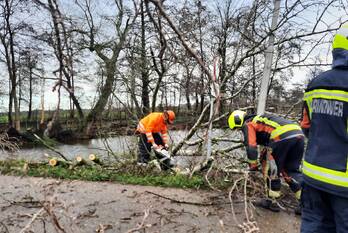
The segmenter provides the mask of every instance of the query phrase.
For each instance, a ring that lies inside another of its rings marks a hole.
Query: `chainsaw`
[[[160,147],[162,148],[154,149],[155,155],[161,166],[161,169],[166,170],[167,170],[175,166],[175,164],[173,160],[170,156],[170,154],[168,150],[167,151],[164,147]]]

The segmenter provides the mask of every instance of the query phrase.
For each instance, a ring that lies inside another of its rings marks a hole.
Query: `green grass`
[[[0,123],[7,123],[8,121],[8,116],[6,115],[1,115],[0,118]]]
[[[6,175],[24,176],[23,175],[38,177],[47,177],[74,180],[99,181],[107,181],[116,182],[124,184],[145,185],[168,187],[185,188],[205,188],[207,187],[202,176],[197,175],[190,178],[188,176],[180,175],[176,175],[166,171],[159,172],[150,167],[148,168],[140,168],[133,164],[120,165],[107,169],[97,165],[81,166],[70,168],[67,166],[60,166],[52,167],[45,163],[29,163],[23,160],[7,160],[5,161],[0,161],[0,173]]]

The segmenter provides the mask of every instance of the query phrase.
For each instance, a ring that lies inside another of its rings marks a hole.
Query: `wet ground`
[[[0,233],[7,232],[30,232],[41,233],[68,232],[80,233],[105,232],[168,232],[242,232],[236,225],[233,217],[227,192],[176,189],[155,187],[126,185],[104,182],[62,181],[52,179],[4,176],[0,176]],[[292,233],[299,232],[299,226],[300,218],[292,213],[281,212],[276,213],[256,208],[253,213],[258,226],[261,232],[270,233]],[[243,200],[236,197],[234,205],[234,210],[238,222],[245,222],[245,214]]]

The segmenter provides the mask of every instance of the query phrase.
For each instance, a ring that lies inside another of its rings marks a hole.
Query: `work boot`
[[[149,164],[144,162],[143,162],[139,161],[141,162],[137,162],[138,167],[139,166],[145,167]]]
[[[294,212],[296,215],[301,215],[302,213],[302,208],[300,204],[299,204],[295,207]]]
[[[280,210],[280,208],[276,202],[276,201],[269,199],[261,199],[261,200],[256,202],[255,205],[259,207],[263,207],[262,208],[270,210],[274,212],[279,212]]]

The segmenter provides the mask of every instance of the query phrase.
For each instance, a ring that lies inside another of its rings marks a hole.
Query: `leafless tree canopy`
[[[256,105],[264,62],[265,50],[270,35],[275,35],[275,48],[268,97],[268,110],[286,114],[301,98],[304,84],[319,69],[324,69],[331,63],[330,41],[337,28],[347,20],[347,1],[305,0],[282,1],[278,23],[275,30],[270,29],[273,1],[257,0],[246,2],[234,0],[209,1],[205,0],[162,1],[158,0],[110,0],[106,1],[86,0],[65,1],[61,0],[5,0],[0,2],[0,59],[2,68],[0,93],[3,112],[7,112],[8,124],[20,129],[20,111],[28,111],[27,118],[32,119],[34,109],[54,109],[53,122],[59,115],[59,109],[69,109],[71,117],[78,118],[83,132],[94,135],[96,124],[110,115],[113,109],[125,109],[130,118],[136,120],[147,112],[173,108],[181,115],[196,116],[197,121],[206,119],[209,111],[208,104],[212,95],[219,93],[215,103],[216,111],[212,118],[218,118],[232,109]],[[216,85],[211,88],[212,80]],[[200,118],[200,113],[207,114]],[[42,122],[45,115],[41,114]]]

